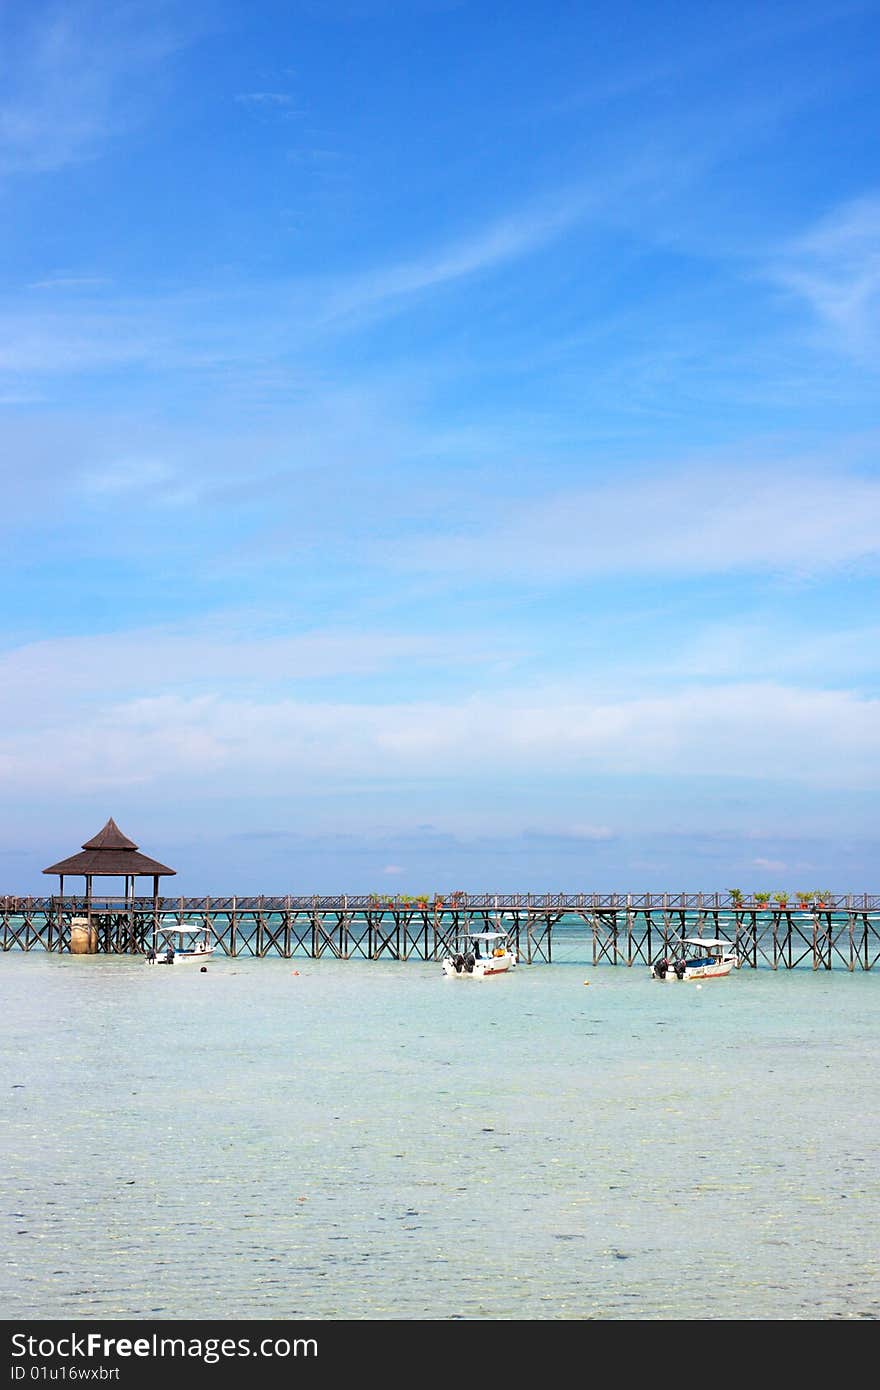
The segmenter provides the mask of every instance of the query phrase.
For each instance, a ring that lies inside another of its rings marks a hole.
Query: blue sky
[[[180,871],[172,887],[185,892],[808,889],[876,890],[880,764],[880,469],[880,6],[876,3],[480,3],[476,0],[8,1],[0,7],[0,460],[3,478],[3,617],[0,653],[0,893],[44,890],[41,867],[71,852],[112,814],[127,834]]]

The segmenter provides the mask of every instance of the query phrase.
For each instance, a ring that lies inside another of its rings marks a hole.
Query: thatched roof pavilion
[[[59,895],[63,896],[65,875],[84,875],[86,882],[86,897],[91,898],[93,877],[108,876],[125,878],[125,898],[134,897],[135,878],[139,876],[151,876],[153,880],[153,896],[158,897],[158,881],[160,876],[174,875],[176,871],[139,852],[137,845],[123,834],[111,817],[98,834],[84,844],[80,852],[43,870],[44,874],[58,874],[60,878]]]

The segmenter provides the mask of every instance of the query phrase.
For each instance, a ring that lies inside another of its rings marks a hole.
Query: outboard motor
[[[683,980],[686,972],[686,962],[683,958],[675,961],[674,970],[677,980]]]
[[[472,953],[468,953],[465,957],[464,962],[465,968],[468,973],[473,973],[475,962],[475,957]]]
[[[654,968],[654,973],[655,977],[661,980],[665,980],[669,967],[669,960],[665,957],[655,963]]]
[[[457,973],[461,973],[464,968],[464,956],[460,953],[456,953],[453,959],[453,964]]]

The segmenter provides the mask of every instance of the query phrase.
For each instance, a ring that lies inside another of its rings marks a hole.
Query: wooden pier
[[[146,954],[158,933],[178,927],[206,927],[219,953],[229,956],[439,961],[469,930],[508,930],[522,964],[551,964],[555,948],[577,944],[593,965],[647,966],[663,956],[674,954],[678,938],[692,936],[723,937],[734,945],[743,968],[872,970],[880,959],[880,895],[853,894],[782,907],[732,899],[723,894],[454,894],[447,898],[418,899],[370,895],[202,898],[70,896],[0,897],[0,950],[70,952],[73,919],[85,920],[98,954]]]

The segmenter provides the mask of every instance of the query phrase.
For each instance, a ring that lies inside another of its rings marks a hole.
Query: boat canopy
[[[726,948],[733,947],[734,944],[728,940],[719,938],[693,937],[695,938],[681,938],[682,944],[706,948]]]
[[[501,931],[492,932],[488,931],[487,932],[467,933],[467,940],[490,940],[505,939],[509,936],[509,932]]]

